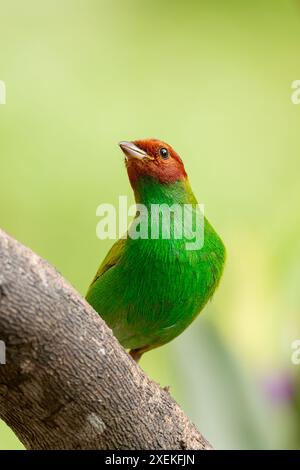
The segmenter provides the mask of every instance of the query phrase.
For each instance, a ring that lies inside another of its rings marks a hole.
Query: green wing
[[[104,273],[117,264],[122,255],[124,251],[126,239],[119,239],[112,247],[107,254],[100,266],[90,286],[91,287],[99,277],[101,277]]]

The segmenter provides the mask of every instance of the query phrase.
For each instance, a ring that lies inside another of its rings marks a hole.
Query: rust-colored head
[[[156,139],[147,139],[143,140],[136,140],[131,142],[123,141],[119,143],[120,146],[125,155],[125,160],[129,178],[132,186],[134,187],[136,182],[140,177],[147,176],[152,177],[162,183],[172,183],[179,180],[183,180],[187,177],[182,160],[172,147],[166,143]]]

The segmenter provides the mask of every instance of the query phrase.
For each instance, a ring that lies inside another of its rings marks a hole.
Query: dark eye
[[[159,152],[161,157],[164,159],[168,159],[169,157],[169,153],[167,148],[163,147],[161,147]]]

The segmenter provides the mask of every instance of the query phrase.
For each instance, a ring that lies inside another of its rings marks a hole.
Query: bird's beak
[[[132,142],[126,141],[120,141],[119,145],[125,155],[126,159],[130,159],[133,158],[141,160],[147,157],[148,157],[147,153],[138,147]]]

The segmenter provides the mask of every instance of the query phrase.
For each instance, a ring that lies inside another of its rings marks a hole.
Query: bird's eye
[[[161,147],[159,152],[161,157],[164,159],[168,159],[169,157],[169,153],[167,148],[163,147]]]

